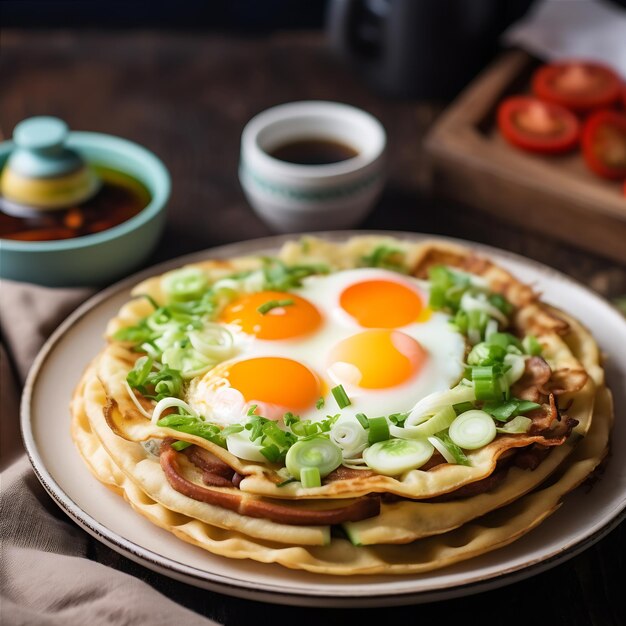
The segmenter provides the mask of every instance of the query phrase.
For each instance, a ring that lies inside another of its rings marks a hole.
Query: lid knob
[[[63,147],[69,133],[69,129],[66,123],[61,119],[49,116],[40,116],[23,120],[14,127],[13,138],[16,145],[20,148],[28,150],[50,150]]]
[[[97,192],[101,184],[98,178],[79,153],[66,146],[66,142],[69,137],[69,129],[66,123],[60,119],[48,116],[40,116],[24,120],[15,127],[13,137],[15,147],[8,160],[0,178],[0,190],[4,199],[3,205],[10,203],[14,211],[21,207],[29,211],[63,209],[80,203],[86,200]]]

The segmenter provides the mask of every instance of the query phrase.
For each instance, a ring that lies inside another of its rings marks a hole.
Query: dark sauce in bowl
[[[308,165],[320,165],[336,163],[353,158],[358,155],[358,151],[354,147],[335,140],[327,139],[296,139],[279,145],[268,152],[269,155],[277,159],[295,164]]]
[[[3,209],[3,200],[0,195],[0,238],[22,241],[44,241],[68,239],[96,233],[109,229],[122,223],[135,216],[149,204],[151,196],[148,190],[142,183],[126,174],[112,169],[96,166],[92,166],[102,181],[102,186],[93,197],[79,204],[63,209],[48,211],[34,211],[19,216],[6,213]]]

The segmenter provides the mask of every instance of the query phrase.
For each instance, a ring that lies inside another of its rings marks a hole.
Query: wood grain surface
[[[387,100],[369,91],[334,59],[322,35],[315,33],[280,33],[259,38],[193,33],[134,32],[112,33],[54,31],[22,32],[4,30],[0,35],[0,129],[5,139],[19,120],[35,114],[59,115],[74,129],[98,131],[123,136],[148,147],[162,158],[172,174],[173,188],[166,233],[159,248],[147,264],[219,244],[272,234],[246,203],[237,179],[240,133],[248,118],[273,104],[302,99],[327,99],[346,102],[370,111],[385,125],[389,141],[389,181],[380,203],[361,227],[442,234],[478,241],[520,253],[561,270],[610,298],[626,293],[626,267],[551,238],[516,227],[463,204],[439,199],[431,193],[431,173],[421,144],[427,130],[447,103]],[[623,588],[625,578],[626,524],[621,525],[596,545],[562,565],[527,580],[493,592],[416,607],[358,610],[332,610],[274,606],[233,598],[191,587],[151,572],[93,541],[91,558],[140,577],[173,599],[224,624],[317,624],[384,623],[388,624],[449,623],[572,626],[580,625],[617,626],[625,623]],[[621,452],[613,453],[612,462],[621,462]]]

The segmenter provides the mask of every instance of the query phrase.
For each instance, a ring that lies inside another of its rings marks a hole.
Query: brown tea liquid
[[[282,144],[267,152],[269,155],[277,159],[291,163],[305,165],[320,165],[336,163],[350,159],[358,155],[358,151],[351,146],[334,140],[326,139],[299,139]]]
[[[135,179],[123,173],[106,168],[94,167],[103,184],[95,196],[79,204],[63,209],[48,211],[37,211],[21,216],[11,215],[2,211],[2,200],[0,196],[0,238],[25,241],[43,241],[69,239],[103,231],[118,225],[135,216],[148,205],[151,199],[150,193],[144,185]]]

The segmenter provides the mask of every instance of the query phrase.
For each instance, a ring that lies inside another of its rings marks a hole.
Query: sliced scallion
[[[542,347],[540,343],[535,336],[531,335],[527,335],[522,341],[522,345],[525,353],[534,356],[540,356],[542,352]]]
[[[174,450],[179,451],[181,451],[192,445],[194,445],[189,442],[183,441],[177,441],[173,443],[172,442],[171,446]]]
[[[197,298],[205,291],[208,285],[207,277],[200,268],[187,267],[170,272],[163,277],[161,281],[161,286],[166,295],[172,300],[180,300],[184,301]]]
[[[335,423],[330,430],[330,439],[340,447],[342,451],[342,456],[344,459],[357,457],[368,445],[368,433],[359,421],[346,419],[345,420]]]
[[[226,437],[226,445],[229,452],[240,459],[264,463],[268,459],[261,452],[262,447],[251,441],[249,435],[249,431],[242,431],[233,433]]]
[[[303,488],[313,488],[321,486],[321,478],[319,469],[316,467],[303,467],[300,472],[300,478]]]
[[[448,428],[457,416],[452,406],[448,406],[440,410],[433,416],[416,426],[405,426],[404,428],[392,427],[391,434],[399,438],[415,439],[426,438]]]
[[[257,311],[263,315],[274,309],[288,306],[292,306],[296,303],[291,299],[284,299],[282,300],[271,300],[266,302],[258,307]]]
[[[390,435],[389,426],[385,417],[369,418],[368,441],[370,445],[389,439]]]
[[[341,384],[331,389],[332,394],[336,401],[339,408],[342,409],[352,404],[345,390]]]
[[[365,414],[361,413],[356,413],[355,417],[364,429],[368,429],[369,427],[369,421]]]
[[[454,459],[454,462],[459,465],[470,466],[471,464],[461,448],[451,440],[447,430],[437,434],[436,436],[443,444]]]
[[[309,467],[313,467],[317,468],[321,477],[326,476],[340,465],[342,461],[342,454],[340,449],[336,444],[326,437],[322,436],[299,440],[290,447],[286,455],[285,461],[287,469],[291,475],[301,481],[301,469]]]
[[[533,421],[529,418],[519,415],[513,419],[502,426],[496,428],[497,432],[505,434],[519,434],[528,432]]]
[[[389,440],[377,442],[363,452],[363,457],[368,466],[380,474],[391,476],[399,475],[407,471],[421,467],[430,459],[434,451],[433,445],[425,439],[418,440],[390,439]]]
[[[491,416],[484,411],[478,410],[471,410],[458,416],[451,424],[449,430],[449,436],[451,440],[461,448],[471,450],[478,449],[490,443],[496,437],[496,426]]]

